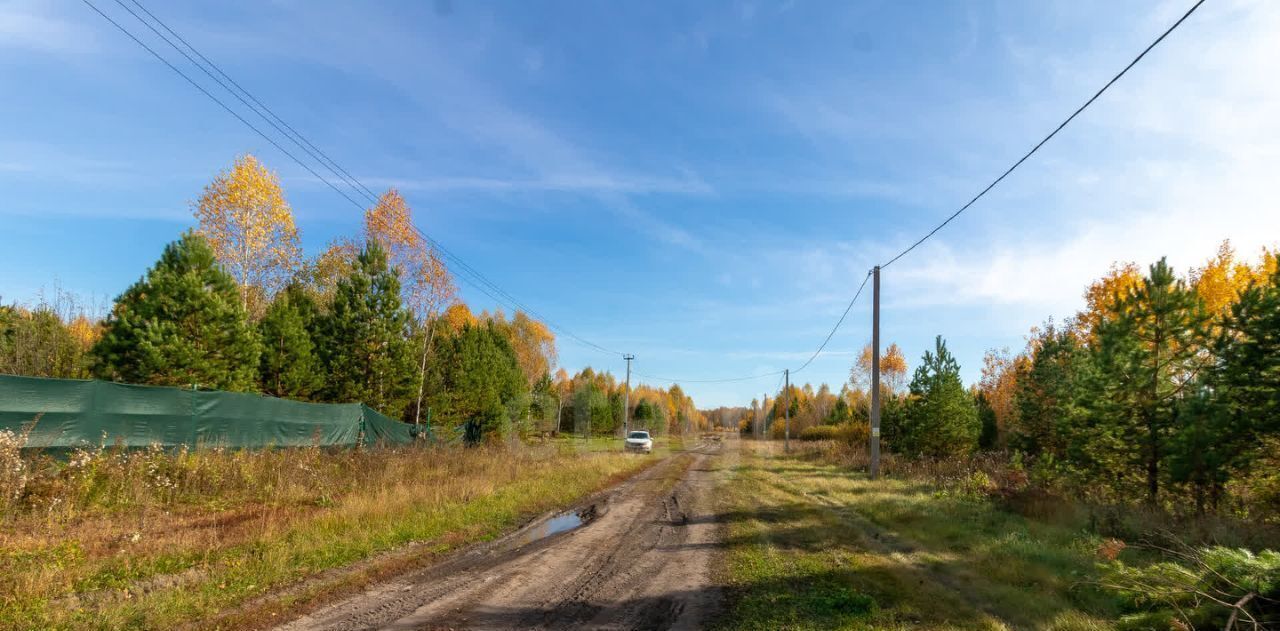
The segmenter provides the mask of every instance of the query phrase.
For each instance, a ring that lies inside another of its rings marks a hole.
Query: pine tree
[[[981,426],[973,398],[965,388],[961,379],[958,364],[948,350],[942,336],[937,336],[934,352],[926,351],[910,385],[910,401],[897,438],[897,449],[908,454],[934,457],[970,453],[977,447]]]
[[[259,327],[263,348],[260,366],[260,383],[262,391],[273,396],[305,400],[321,388],[324,382],[320,361],[312,338],[318,315],[318,310],[314,300],[301,285],[291,284],[272,301]]]
[[[986,394],[980,391],[976,391],[974,397],[981,426],[978,442],[978,448],[985,450],[993,449],[996,445],[998,437],[998,430],[996,418],[996,412],[987,398]]]
[[[1091,387],[1082,395],[1082,402],[1090,408],[1091,423],[1096,434],[1091,448],[1113,456],[1111,465],[1140,467],[1144,473],[1147,501],[1155,505],[1159,497],[1162,464],[1168,456],[1169,444],[1177,430],[1177,411],[1205,361],[1203,333],[1208,317],[1197,296],[1179,280],[1162,258],[1150,268],[1149,276],[1123,296],[1115,314],[1102,318],[1095,329],[1098,340],[1093,355],[1096,371]]]
[[[1255,284],[1244,291],[1224,322],[1222,334],[1217,345],[1220,360],[1217,380],[1230,414],[1252,420],[1248,431],[1272,434],[1280,432],[1280,268],[1266,282]]]
[[[506,337],[490,323],[465,324],[455,332],[441,319],[432,324],[439,327],[427,372],[427,403],[432,409],[432,416],[445,427],[466,425],[470,433],[468,439],[497,439],[507,437],[512,429],[512,421],[524,418],[529,402],[526,383],[517,361],[515,353]]]
[[[1011,447],[1033,457],[1045,455],[1056,458],[1065,456],[1070,431],[1067,423],[1078,394],[1080,368],[1086,356],[1080,341],[1072,331],[1050,323],[1031,339],[1030,361],[1019,363],[1015,380],[1013,404],[1009,441]]]
[[[250,322],[235,282],[217,263],[212,250],[200,236],[187,232],[177,241],[166,246],[161,258],[142,278],[119,297],[106,321],[103,336],[92,349],[95,376],[124,382],[247,391],[254,389],[261,346],[257,334]]]
[[[1196,385],[1195,396],[1189,397],[1179,410],[1182,430],[1173,448],[1171,467],[1174,481],[1190,483],[1194,489],[1198,511],[1203,512],[1206,506],[1216,508],[1231,475],[1247,473],[1261,452],[1266,437],[1280,435],[1280,271],[1272,276],[1245,289],[1220,323],[1215,344],[1216,364]]]
[[[401,303],[399,283],[396,273],[389,268],[382,248],[376,242],[370,244],[361,252],[349,274],[339,280],[331,309],[321,322],[321,354],[327,375],[323,394],[328,400],[342,402],[362,402],[393,418],[400,418],[416,393],[418,374],[409,337],[411,316]]]

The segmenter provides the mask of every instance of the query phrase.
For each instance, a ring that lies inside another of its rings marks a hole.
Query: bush
[[[869,430],[866,424],[849,422],[833,425],[821,425],[809,427],[799,431],[798,440],[811,441],[830,440],[850,444],[864,444],[869,437]]]

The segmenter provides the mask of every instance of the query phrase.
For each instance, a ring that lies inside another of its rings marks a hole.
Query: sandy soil
[[[701,629],[720,608],[721,596],[711,577],[712,558],[720,544],[721,528],[714,517],[712,496],[718,477],[713,465],[724,447],[714,440],[693,451],[671,457],[575,510],[586,523],[574,530],[538,538],[567,518],[546,517],[493,544],[482,546],[437,565],[397,577],[280,627],[290,631],[333,629]]]

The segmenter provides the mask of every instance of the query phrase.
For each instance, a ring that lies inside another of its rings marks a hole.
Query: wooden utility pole
[[[627,363],[626,372],[626,382],[624,400],[624,438],[629,436],[629,414],[630,410],[629,403],[629,386],[631,370],[631,362],[635,356],[628,354],[623,356]]]
[[[876,265],[873,269],[873,297],[872,356],[870,430],[870,477],[874,479],[878,478],[880,466],[880,414],[881,410],[880,397],[880,316],[879,312],[880,300],[880,267]]]
[[[789,369],[784,369],[784,451],[789,453]]]

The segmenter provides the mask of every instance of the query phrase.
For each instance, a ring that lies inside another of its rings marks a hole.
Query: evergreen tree
[[[467,323],[457,330],[450,330],[444,321],[436,321],[433,325],[441,328],[436,333],[426,378],[427,404],[431,407],[432,417],[445,427],[464,425],[468,427],[468,441],[504,438],[512,431],[512,421],[525,418],[529,403],[526,382],[518,364],[515,353],[506,337],[490,323]]]
[[[272,301],[259,327],[263,346],[260,368],[260,383],[262,391],[273,396],[305,400],[324,385],[323,373],[312,336],[318,315],[318,309],[311,295],[299,285],[291,284]]]
[[[634,429],[645,429],[654,434],[666,429],[665,407],[648,400],[642,400],[635,405],[632,425]]]
[[[1032,457],[1045,455],[1061,459],[1067,450],[1070,430],[1068,424],[1078,393],[1081,366],[1086,358],[1085,350],[1076,335],[1068,329],[1057,327],[1051,321],[1031,340],[1030,361],[1020,363],[1015,380],[1012,416],[1009,431],[1009,446]]]
[[[1217,382],[1230,415],[1249,420],[1242,429],[1249,433],[1280,434],[1280,268],[1266,282],[1254,284],[1244,291],[1224,322],[1217,346],[1220,359]]]
[[[401,303],[399,281],[395,272],[388,267],[385,253],[377,243],[369,243],[357,258],[349,274],[339,280],[331,309],[321,324],[321,354],[327,375],[324,393],[328,400],[342,402],[362,402],[393,418],[400,418],[416,394],[418,374],[410,339],[411,316]]]
[[[1179,410],[1183,434],[1174,445],[1171,467],[1174,480],[1192,484],[1198,509],[1202,513],[1206,506],[1216,507],[1232,474],[1246,474],[1261,452],[1266,437],[1280,435],[1280,276],[1280,271],[1245,289],[1222,320],[1215,346],[1216,363]]]
[[[1150,268],[1149,276],[1123,296],[1116,314],[1101,319],[1096,328],[1098,340],[1093,356],[1097,371],[1089,389],[1083,395],[1082,402],[1088,406],[1094,438],[1091,448],[1114,457],[1103,466],[1139,466],[1144,472],[1147,501],[1152,504],[1158,502],[1162,464],[1168,456],[1169,444],[1177,430],[1177,411],[1206,359],[1203,334],[1208,317],[1197,296],[1175,277],[1172,269],[1163,258]]]
[[[977,391],[974,397],[981,428],[978,440],[978,448],[985,450],[990,450],[996,446],[998,437],[998,429],[996,419],[996,412],[983,392]]]
[[[1240,464],[1239,459],[1246,453],[1245,444],[1248,434],[1233,426],[1233,417],[1225,413],[1224,407],[1214,394],[1208,383],[1196,385],[1191,395],[1184,398],[1177,409],[1177,432],[1170,438],[1168,465],[1170,477],[1174,482],[1191,485],[1197,513],[1202,514],[1210,507],[1216,508],[1234,466]]]
[[[824,422],[828,424],[839,424],[853,421],[853,410],[844,396],[838,396],[830,412]]]
[[[101,378],[136,383],[249,391],[255,386],[261,348],[258,336],[249,320],[234,280],[218,266],[213,252],[203,238],[189,232],[166,247],[159,261],[142,278],[119,297],[106,321],[103,336],[92,349],[95,375]]]
[[[926,351],[910,385],[910,400],[897,441],[898,450],[908,454],[938,457],[972,452],[977,446],[981,428],[973,398],[965,388],[961,379],[958,364],[948,350],[942,337],[937,336],[934,352]]]

